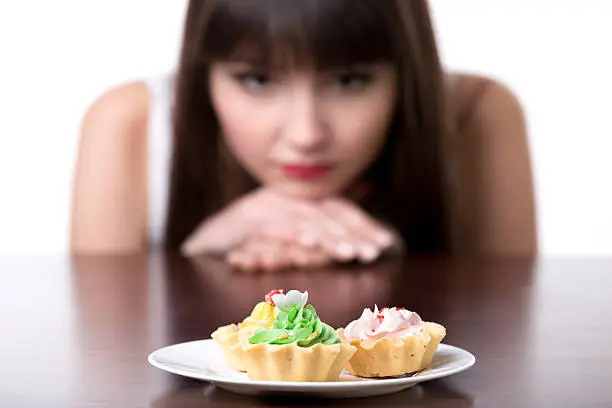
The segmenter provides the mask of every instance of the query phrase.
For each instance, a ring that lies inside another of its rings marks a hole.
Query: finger
[[[273,191],[266,189],[254,194],[253,197],[256,201],[252,206],[243,208],[243,211],[250,211],[252,223],[248,235],[252,237],[255,236],[265,237],[284,241],[288,242],[294,240],[298,232],[295,226],[295,222],[301,219],[300,212],[293,200],[285,197]]]
[[[277,194],[270,202],[271,209],[274,206],[274,212],[280,215],[267,229],[266,233],[282,236],[283,232],[285,240],[307,246],[313,247],[318,244],[322,235],[325,235],[328,242],[333,235],[341,236],[343,231],[341,225],[329,219],[319,211],[317,203],[287,197]],[[325,228],[325,232],[321,230],[323,224]]]
[[[260,269],[271,271],[276,271],[284,268],[290,265],[290,260],[287,255],[286,245],[284,242],[264,237],[258,237],[251,240],[246,244],[245,249],[251,258],[254,259]]]
[[[261,239],[279,241],[285,243],[296,242],[297,238],[299,235],[299,225],[296,221],[296,219],[287,218],[278,216],[280,217],[270,222],[263,223],[256,229],[256,234]]]
[[[299,245],[295,245],[288,253],[291,258],[291,262],[294,267],[301,268],[309,268],[321,266],[329,262],[329,257],[321,247],[306,247]]]
[[[330,264],[332,259],[321,249],[317,249],[309,253],[308,256],[309,265],[313,267],[321,267]]]
[[[319,267],[329,263],[330,259],[323,249],[319,247],[305,247],[301,245],[292,245],[287,248],[286,253],[290,259],[291,265],[297,268],[306,268]]]
[[[349,262],[358,258],[359,254],[359,248],[354,239],[347,235],[338,235],[331,233],[326,233],[319,236],[318,240],[325,252],[334,259],[340,262]]]
[[[382,248],[388,248],[392,246],[394,242],[394,234],[386,227],[365,211],[354,204],[345,200],[331,199],[322,204],[322,207],[331,212],[333,216],[338,218],[351,230],[367,231],[369,238],[375,242]]]
[[[254,263],[252,259],[249,254],[242,250],[235,250],[228,254],[226,258],[229,264],[234,268],[241,271],[246,272],[254,272],[255,270]]]
[[[287,261],[286,257],[281,251],[275,250],[271,247],[269,250],[263,251],[258,254],[259,264],[260,268],[267,271],[277,271],[286,267],[287,265]]]
[[[269,198],[268,205],[276,207],[276,212],[283,213],[283,217],[276,220],[273,227],[269,227],[264,233],[283,238],[286,243],[297,243],[306,247],[320,246],[336,260],[345,262],[356,259],[359,254],[348,229],[339,221],[328,215],[325,211],[321,211],[319,203],[305,201],[276,194]],[[284,230],[285,235],[278,233]]]
[[[279,195],[272,195],[268,200],[267,204],[279,214],[279,218],[266,230],[261,230],[261,234],[269,234],[276,237],[282,237],[285,242],[295,242],[307,247],[312,247],[319,245],[324,248],[326,252],[338,261],[347,262],[358,258],[362,252],[370,253],[377,252],[372,247],[362,248],[362,244],[346,226],[332,215],[322,211],[319,204],[289,198]]]
[[[374,261],[380,256],[382,249],[378,243],[372,236],[374,233],[373,229],[368,223],[365,216],[361,215],[361,210],[358,210],[352,206],[342,204],[338,201],[329,201],[322,205],[321,210],[329,215],[343,224],[347,231],[347,244],[351,246],[356,253],[356,258],[362,262],[369,263]]]
[[[230,265],[235,266],[239,266],[242,261],[244,257],[243,253],[239,250],[233,250],[226,255],[226,260]]]
[[[284,222],[284,228],[290,228],[293,234],[289,242],[299,244],[305,247],[314,247],[318,245],[323,247],[327,252],[331,254],[339,260],[344,261],[352,260],[357,254],[353,247],[349,245],[348,232],[341,223],[338,222],[319,209],[319,204],[297,200],[288,201],[286,198],[278,198],[277,205],[290,207],[293,220]]]
[[[240,270],[252,272],[262,268],[262,262],[261,255],[265,248],[266,244],[265,238],[257,237],[253,237],[248,239],[238,248],[232,251],[228,256],[228,261]]]
[[[303,246],[298,244],[287,245],[286,254],[288,259],[291,265],[294,267],[300,268],[309,266],[309,258],[308,256],[309,248]]]
[[[327,214],[329,218],[333,218],[343,225],[346,232],[344,237],[346,244],[352,248],[356,253],[356,258],[363,262],[367,263],[372,262],[378,258],[382,252],[386,250],[390,244],[390,234],[386,231],[370,216],[357,206],[351,203],[347,203],[337,199],[327,201],[321,205],[321,211]]]
[[[308,225],[304,226],[295,243],[303,248],[316,249],[322,251],[337,260],[345,262],[354,259],[357,254],[355,247],[351,242],[347,235],[330,232],[325,226],[323,221],[320,216],[317,221],[310,222]]]
[[[311,220],[306,224],[302,225],[303,232],[300,236],[299,242],[303,244],[309,243],[318,245],[328,254],[338,261],[345,262],[353,260],[357,258],[359,254],[358,247],[358,242],[347,227],[329,212],[318,206],[311,214]]]
[[[243,261],[240,266],[241,270],[245,271],[246,272],[253,273],[260,270],[261,268],[259,260],[257,256],[253,254],[249,254],[247,253],[244,258]]]

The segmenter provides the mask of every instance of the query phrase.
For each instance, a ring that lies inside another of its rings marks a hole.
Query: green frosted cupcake
[[[302,293],[296,290],[292,290],[285,294],[273,295],[273,300],[279,311],[272,327],[258,329],[248,340],[248,344],[243,345],[246,355],[246,372],[251,380],[315,382],[336,381],[345,365],[357,349],[342,340],[337,334],[335,329],[321,321],[312,305],[307,305],[308,292]]]

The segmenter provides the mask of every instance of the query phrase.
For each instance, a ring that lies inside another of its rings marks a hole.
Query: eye
[[[235,80],[242,86],[248,90],[255,92],[259,92],[271,86],[273,81],[270,74],[263,72],[259,72],[251,71],[249,72],[245,72],[234,74]]]
[[[373,79],[372,75],[368,73],[352,72],[344,72],[333,75],[333,82],[337,85],[344,89],[351,90],[357,90],[361,89],[365,87],[371,83]]]

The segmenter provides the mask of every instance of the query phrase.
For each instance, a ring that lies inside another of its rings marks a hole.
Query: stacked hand
[[[384,252],[396,245],[396,238],[392,231],[374,219],[352,202],[343,198],[331,198],[316,202],[306,201],[284,196],[268,189],[262,188],[242,198],[205,222],[190,236],[183,246],[183,251],[188,255],[210,252],[224,253],[231,264],[241,269],[274,269],[295,266],[303,267],[316,266],[334,261],[345,262],[357,260],[366,263],[374,261]]]

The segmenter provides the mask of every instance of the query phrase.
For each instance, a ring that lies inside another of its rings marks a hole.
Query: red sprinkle
[[[273,299],[272,301],[272,296],[278,294],[282,294],[284,293],[282,289],[276,289],[269,292],[269,293],[265,295],[265,302],[273,306],[275,306]]]

